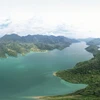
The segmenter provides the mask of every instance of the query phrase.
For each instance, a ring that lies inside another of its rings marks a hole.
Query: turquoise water
[[[55,76],[53,76],[53,72],[61,70],[63,70],[71,68],[78,62],[87,60],[93,57],[91,53],[88,52],[84,49],[88,46],[83,42],[79,42],[81,43],[75,43],[71,45],[71,46],[60,51],[56,49],[48,52],[43,53],[32,53],[32,52],[24,56],[20,56],[16,58],[12,57],[9,57],[5,59],[0,59],[0,100],[26,100],[26,99],[22,97],[33,96],[38,96],[53,95],[57,95],[70,93],[82,88],[83,88],[87,85],[79,84],[74,84],[67,82],[66,82]],[[29,100],[28,98],[27,100]]]

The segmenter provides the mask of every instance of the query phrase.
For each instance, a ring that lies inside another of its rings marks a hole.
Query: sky
[[[15,33],[20,35],[35,34],[58,35],[63,35],[68,37],[77,38],[97,37],[100,37],[100,0],[0,0],[0,36],[7,34]]]

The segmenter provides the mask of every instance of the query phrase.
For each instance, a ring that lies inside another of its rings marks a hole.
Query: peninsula
[[[74,68],[62,71],[59,71],[53,74],[63,79],[66,81],[73,83],[82,84],[87,84],[88,86],[84,89],[79,90],[73,93],[64,95],[52,96],[44,97],[40,97],[40,99],[49,100],[100,100],[100,51],[98,49],[99,47],[98,46],[100,42],[100,39],[93,39],[95,40],[91,40],[88,44],[88,42],[86,43],[90,46],[86,48],[86,50],[92,53],[93,53],[94,57],[91,59],[87,61],[77,63]]]

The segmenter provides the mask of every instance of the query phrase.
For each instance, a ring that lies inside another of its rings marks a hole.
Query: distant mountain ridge
[[[89,45],[100,45],[100,38],[96,38],[92,40],[86,43]]]
[[[4,36],[0,38],[0,42],[1,40],[4,41],[15,41],[28,42],[32,42],[37,41],[38,38],[38,41],[42,42],[46,42],[45,41],[47,42],[48,41],[55,41],[58,42],[63,41],[70,42],[74,41],[72,42],[77,42],[79,41],[75,39],[71,39],[63,36],[57,36],[49,35],[51,36],[45,35],[30,35],[24,36],[20,36],[16,34],[12,34],[8,35],[4,35]],[[47,40],[47,41],[46,41],[46,40]]]
[[[0,41],[5,42],[14,42],[29,43],[33,43],[40,49],[48,49],[46,50],[51,49],[49,48],[43,47],[45,44],[45,46],[50,45],[48,46],[52,45],[56,45],[57,50],[58,49],[62,49],[68,46],[72,43],[74,42],[78,42],[78,41],[74,39],[70,39],[63,36],[56,36],[50,35],[52,36],[42,35],[34,35],[20,36],[16,34],[12,34],[10,35],[6,35],[1,38],[0,37]],[[54,49],[54,48],[50,48],[52,49]]]
[[[33,51],[49,50],[57,49],[61,50],[65,48],[66,47],[67,47],[73,43],[78,42],[78,40],[72,39],[62,36],[56,36],[50,35],[52,36],[42,35],[34,35],[20,36],[16,34],[13,34],[9,35],[4,35],[4,36],[0,38],[0,55],[3,55],[1,56],[6,57],[5,53],[6,54],[13,56],[17,56],[17,53],[25,54],[26,52]]]
[[[77,39],[80,41],[90,42],[91,41],[95,39],[96,38],[85,38],[83,39]]]

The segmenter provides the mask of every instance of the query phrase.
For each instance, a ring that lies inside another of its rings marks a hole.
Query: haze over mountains
[[[6,34],[10,34],[13,33],[17,34],[21,36],[25,36],[29,34],[32,35],[40,34],[41,35],[51,35],[60,36],[58,35],[65,36],[71,38],[77,38],[75,39],[82,38],[88,38],[90,37],[95,38],[99,37],[97,33],[93,32],[95,33],[91,33],[91,31],[87,32],[83,32],[77,31],[77,26],[76,28],[72,26],[67,24],[68,23],[60,22],[58,20],[58,23],[50,24],[52,23],[47,23],[46,20],[44,20],[46,21],[42,20],[42,18],[35,16],[34,16],[30,18],[25,20],[14,20],[14,19],[9,17],[5,19],[0,19],[0,37]]]

